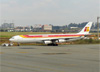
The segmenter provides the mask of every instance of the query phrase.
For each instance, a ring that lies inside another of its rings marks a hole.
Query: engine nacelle
[[[66,42],[66,40],[62,39],[57,40],[60,42],[58,43]]]
[[[51,44],[53,42],[51,41],[44,41],[44,44]]]

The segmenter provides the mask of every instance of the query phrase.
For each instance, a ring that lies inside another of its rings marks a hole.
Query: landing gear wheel
[[[11,46],[11,44],[8,44],[8,46]]]
[[[5,44],[2,46],[6,46],[6,44]]]
[[[58,44],[53,44],[53,46],[58,46]]]
[[[48,46],[58,46],[58,44],[48,44]]]
[[[48,44],[48,46],[52,46],[52,44]]]

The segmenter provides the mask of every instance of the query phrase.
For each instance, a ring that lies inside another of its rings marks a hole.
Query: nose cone
[[[9,41],[13,41],[14,40],[10,38]]]

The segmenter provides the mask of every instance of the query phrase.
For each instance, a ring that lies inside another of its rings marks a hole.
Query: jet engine
[[[60,42],[58,43],[66,42],[66,40],[62,39],[57,40]]]
[[[51,41],[44,41],[44,44],[51,44],[53,42]]]

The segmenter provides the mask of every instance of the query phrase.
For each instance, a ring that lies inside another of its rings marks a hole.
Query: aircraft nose
[[[13,41],[14,40],[10,38],[9,41]]]

